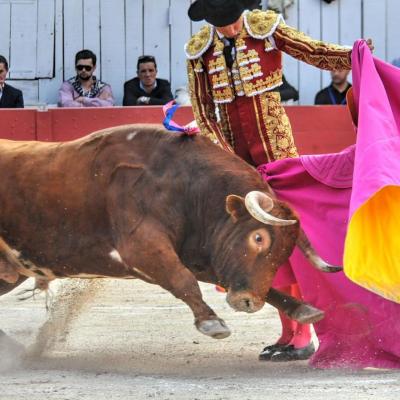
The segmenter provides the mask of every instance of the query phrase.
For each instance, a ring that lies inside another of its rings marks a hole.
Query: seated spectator
[[[9,69],[7,60],[4,56],[0,55],[0,108],[23,108],[24,104],[22,91],[11,86],[5,83],[6,78]]]
[[[335,70],[331,72],[331,77],[332,81],[330,85],[318,92],[315,98],[315,105],[346,105],[346,94],[352,85],[348,82],[347,78],[350,71],[346,70]]]
[[[81,50],[76,54],[75,59],[76,76],[69,79],[63,83],[59,91],[59,99],[58,103],[59,107],[102,107],[113,106],[115,102],[110,85],[107,84],[97,79],[94,73],[96,69],[96,56],[91,50]]]
[[[396,67],[400,68],[400,58],[397,58],[392,61],[392,65],[396,66]]]
[[[170,84],[167,80],[157,78],[157,66],[155,58],[152,56],[145,55],[138,58],[137,65],[137,77],[125,82],[124,87],[124,91],[123,106],[149,105],[163,105],[172,100],[173,99]]]
[[[299,94],[297,90],[290,84],[289,84],[284,75],[282,75],[282,85],[278,87],[278,90],[281,96],[281,102],[285,104],[291,104],[299,99]]]

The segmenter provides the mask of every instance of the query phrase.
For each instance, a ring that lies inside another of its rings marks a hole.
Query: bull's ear
[[[231,217],[235,223],[239,218],[248,214],[247,210],[245,206],[245,201],[243,197],[231,194],[226,197],[226,210],[231,216]]]

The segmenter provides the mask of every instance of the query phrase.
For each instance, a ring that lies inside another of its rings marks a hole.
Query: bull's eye
[[[255,241],[258,243],[262,243],[263,239],[261,235],[259,234],[255,234]]]
[[[249,254],[254,254],[256,255],[260,253],[262,253],[268,250],[271,245],[271,238],[269,233],[267,229],[263,228],[257,228],[250,233],[248,237],[248,247],[250,250],[255,252]]]

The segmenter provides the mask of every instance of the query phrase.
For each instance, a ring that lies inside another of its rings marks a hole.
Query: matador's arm
[[[281,22],[277,27],[272,36],[276,47],[280,50],[290,55],[299,60],[322,69],[329,70],[351,70],[351,53],[352,49],[349,47],[326,43],[322,41],[315,40],[301,32]]]

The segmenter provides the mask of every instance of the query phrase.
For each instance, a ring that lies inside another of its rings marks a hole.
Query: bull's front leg
[[[188,305],[194,314],[196,328],[202,333],[216,339],[221,339],[230,335],[230,331],[223,320],[219,318],[211,308],[204,302],[200,288],[197,280],[190,270],[183,265],[166,236],[160,236],[159,232],[152,232],[148,231],[146,226],[143,226],[135,232],[135,237],[125,241],[124,245],[118,246],[119,252],[124,262],[134,275],[150,283],[156,284],[160,286]]]
[[[281,292],[275,289],[271,288],[268,293],[266,298],[266,302],[281,311],[290,318],[297,321],[302,324],[308,324],[317,322],[324,318],[324,312],[318,309],[291,296]]]

